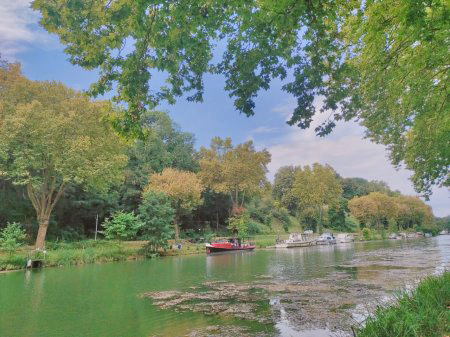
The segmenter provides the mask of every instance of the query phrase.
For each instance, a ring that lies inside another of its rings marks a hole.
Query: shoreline
[[[60,248],[48,249],[43,268],[67,266],[77,266],[91,264],[100,264],[114,262],[133,261],[151,259],[157,257],[153,254],[148,256],[142,249],[145,245],[147,241],[128,241],[122,242],[106,241],[102,240],[98,241],[89,240],[84,242],[77,242],[68,244],[62,243]],[[25,266],[28,253],[27,249],[22,249],[14,254],[0,254],[0,274],[16,271],[26,270]],[[171,248],[160,252],[159,257],[184,256],[206,254],[204,243],[194,243],[184,242],[181,249],[175,249]],[[255,250],[270,250],[277,249],[275,244],[267,245],[260,243],[256,240],[256,245]],[[353,242],[356,243],[382,241],[392,241],[387,239],[382,240],[358,240]],[[267,244],[267,234],[263,240]]]

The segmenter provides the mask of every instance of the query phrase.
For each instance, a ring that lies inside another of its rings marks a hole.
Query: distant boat
[[[336,236],[336,238],[337,242],[342,243],[347,243],[352,242],[354,241],[354,237],[353,234],[349,233],[341,233]]]
[[[401,239],[401,237],[398,237],[396,233],[391,233],[388,237],[388,239],[394,240],[399,239]]]
[[[302,247],[315,245],[315,241],[313,237],[309,234],[301,233],[291,233],[288,239],[283,241],[278,242],[275,246],[277,248],[289,248]]]
[[[316,244],[321,245],[336,244],[336,238],[330,233],[324,233],[317,239]]]
[[[425,237],[427,238],[432,237],[432,234],[430,233],[425,233]]]
[[[208,254],[218,252],[235,251],[239,250],[248,251],[255,249],[255,245],[248,242],[244,242],[244,240],[240,238],[228,238],[224,239],[210,243],[206,243],[206,251]]]
[[[447,230],[443,230],[438,234],[441,235],[448,235],[449,233],[449,231]]]

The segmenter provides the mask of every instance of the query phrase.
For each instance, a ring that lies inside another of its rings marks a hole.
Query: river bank
[[[359,329],[357,333],[357,337],[372,337],[385,336],[408,337],[418,337],[422,336],[435,337],[448,336],[450,333],[450,272],[446,271],[441,276],[431,276],[423,280],[418,284],[417,288],[410,293],[404,293],[398,296],[394,303],[388,306],[381,306],[376,309],[375,313],[366,320],[363,328]]]
[[[130,260],[133,261],[157,257],[155,254],[149,254],[145,249],[146,241],[128,241],[87,240],[69,243],[61,242],[48,242],[45,256],[40,256],[44,261],[44,267],[53,267],[75,265],[96,264]],[[0,252],[0,272],[4,272],[25,269],[27,258],[33,249],[31,246],[21,248],[12,253]],[[170,240],[169,244],[171,248],[159,251],[159,256],[163,257],[168,256],[181,256],[197,254],[205,254],[205,247],[204,243],[193,243],[186,240],[181,240],[181,246],[175,245],[174,240]],[[255,243],[256,249],[273,249],[277,239],[286,239],[289,234],[267,234],[255,236],[252,240]],[[382,240],[381,234],[368,240],[363,240],[363,236],[355,237],[355,241],[371,241]]]
[[[43,258],[43,267],[53,267],[75,265],[95,264],[131,260],[141,260],[155,257],[155,255],[150,255],[144,248],[147,242],[143,241],[119,242],[101,240],[97,241],[91,240],[68,243],[49,243],[45,255],[41,254],[40,258]],[[13,253],[0,253],[0,272],[25,269],[26,262],[32,247],[20,249]],[[183,242],[182,249],[168,249],[161,252],[161,256],[175,256],[184,255],[201,254],[205,252],[204,244],[195,244],[187,242]]]

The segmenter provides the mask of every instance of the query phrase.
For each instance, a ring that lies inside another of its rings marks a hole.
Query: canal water
[[[373,305],[386,302],[395,291],[410,286],[426,275],[440,272],[450,266],[450,236],[441,236],[436,238],[369,242],[275,250],[264,250],[208,256],[203,255],[165,258],[142,261],[45,269],[37,271],[23,271],[0,274],[0,336],[15,337],[90,336],[94,337],[107,336],[284,336],[344,336],[350,334],[350,326],[359,324]]]

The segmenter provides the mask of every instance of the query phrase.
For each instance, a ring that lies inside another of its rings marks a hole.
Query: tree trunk
[[[319,223],[318,226],[319,224],[318,228],[319,226],[318,230],[319,234],[322,234],[322,208],[320,205],[319,210]]]
[[[43,219],[39,221],[39,227],[37,236],[35,244],[35,249],[43,250],[45,246],[45,240],[48,226],[49,222],[49,219]]]
[[[180,231],[179,226],[179,219],[177,215],[174,220],[175,234],[175,242],[178,242],[179,240]]]
[[[47,230],[51,213],[64,191],[65,186],[64,182],[60,185],[58,190],[56,192],[56,179],[54,176],[51,180],[47,174],[43,184],[39,190],[36,192],[30,182],[27,186],[27,193],[36,212],[39,226],[38,232],[35,244],[35,249],[44,249]]]

